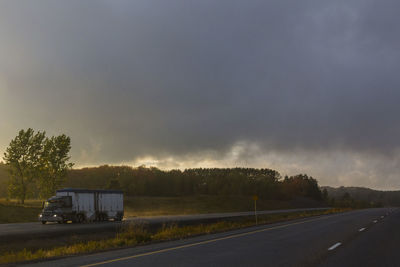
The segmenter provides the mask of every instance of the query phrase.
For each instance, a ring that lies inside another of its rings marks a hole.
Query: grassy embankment
[[[254,218],[250,217],[246,217],[233,221],[223,221],[215,223],[186,226],[168,225],[156,230],[152,231],[142,225],[129,224],[121,229],[114,237],[97,240],[92,240],[88,237],[86,241],[71,242],[65,245],[53,244],[51,247],[43,248],[43,242],[38,242],[37,248],[25,249],[17,251],[3,252],[0,256],[0,263],[12,263],[25,261],[40,260],[57,257],[102,251],[117,248],[125,248],[148,243],[179,239],[205,234],[216,233],[255,225]],[[258,224],[264,224],[290,220],[313,216],[329,214],[346,211],[346,209],[330,209],[332,210],[322,211],[299,212],[284,214],[275,214],[259,216]]]
[[[140,216],[171,215],[195,214],[204,213],[230,212],[249,211],[254,209],[252,197],[234,196],[189,196],[187,197],[125,197],[125,217]],[[0,223],[29,222],[37,221],[37,217],[41,209],[41,200],[27,200],[24,205],[19,205],[16,200],[7,201],[4,199],[0,199]],[[299,206],[287,201],[265,200],[260,199],[257,203],[258,210],[280,209],[313,206],[306,202]]]
[[[35,200],[31,200],[27,201],[24,205],[17,204],[17,202],[12,200],[13,201],[8,201],[4,199],[0,199],[0,223],[9,223],[24,222],[28,222],[37,221],[38,215],[41,210],[41,201]]]

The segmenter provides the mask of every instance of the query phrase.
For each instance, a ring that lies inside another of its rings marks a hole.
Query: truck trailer
[[[111,219],[115,221],[121,221],[124,215],[123,198],[123,192],[119,190],[96,190],[84,189],[64,188],[66,189],[57,190],[55,196],[53,196],[43,203],[43,208],[42,212],[39,216],[39,220],[44,224],[47,222],[53,222],[64,223],[71,221],[74,223],[78,223],[100,221],[107,221]]]

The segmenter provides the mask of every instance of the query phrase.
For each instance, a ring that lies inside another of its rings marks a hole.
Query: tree
[[[39,163],[40,169],[40,176],[38,176],[38,182],[40,191],[40,197],[45,198],[50,196],[61,186],[65,179],[67,172],[73,165],[73,163],[68,163],[69,159],[70,159],[69,152],[71,148],[71,143],[70,138],[63,134],[62,135],[45,139],[43,146],[43,153]]]
[[[8,167],[11,179],[10,179],[8,188],[10,197],[15,197],[19,199],[22,204],[24,204],[24,202],[29,193],[29,189],[40,170],[41,157],[43,153],[43,146],[45,138],[45,132],[40,132],[34,133],[33,129],[29,128],[27,131],[20,130],[18,135],[12,140],[7,148],[3,158]]]

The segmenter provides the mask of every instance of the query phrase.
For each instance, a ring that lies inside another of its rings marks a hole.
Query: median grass
[[[233,212],[248,211],[254,209],[254,202],[251,196],[222,196],[200,195],[196,195],[194,196],[168,197],[149,197],[143,196],[129,197],[125,197],[124,201],[125,207],[125,213],[126,217],[137,216],[176,215],[182,215],[208,213]],[[293,207],[297,207],[289,201],[259,199],[257,205],[259,210],[284,209]],[[322,204],[315,202],[311,203],[307,203],[302,207],[308,207]]]
[[[48,248],[28,249],[7,252],[0,254],[0,263],[13,263],[25,261],[32,261],[93,252],[119,248],[125,248],[148,243],[179,239],[201,235],[221,232],[236,229],[253,226],[255,225],[254,217],[241,217],[234,220],[228,220],[207,224],[201,224],[186,226],[179,226],[175,224],[165,225],[158,229],[152,230],[144,225],[139,225],[127,223],[116,233],[114,237],[100,240],[93,240],[79,241],[73,244],[52,247]],[[297,219],[314,216],[330,214],[347,211],[349,209],[331,209],[323,211],[313,211],[279,214],[261,215],[258,219],[258,224],[265,224],[278,222]],[[38,247],[44,243],[38,242]]]
[[[21,205],[17,204],[14,202],[0,201],[0,223],[11,223],[28,222],[37,221],[38,215],[40,213],[41,209],[40,203],[39,205]]]

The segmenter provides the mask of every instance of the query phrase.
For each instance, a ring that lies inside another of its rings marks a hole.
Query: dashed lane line
[[[343,243],[339,242],[335,244],[329,248],[327,249],[330,251],[335,249],[341,245]]]

